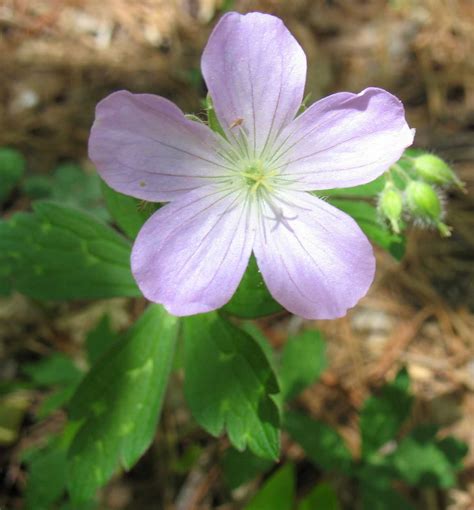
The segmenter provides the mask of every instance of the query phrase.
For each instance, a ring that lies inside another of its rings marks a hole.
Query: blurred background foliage
[[[416,145],[445,157],[466,183],[467,193],[450,193],[447,222],[455,228],[451,239],[440,239],[434,231],[411,230],[404,259],[399,263],[379,249],[377,279],[369,294],[347,317],[331,322],[308,322],[282,313],[244,326],[255,336],[263,331],[274,347],[288,353],[285,394],[295,396],[297,409],[287,417],[280,466],[228,449],[227,440],[213,441],[195,424],[182,400],[182,373],[174,371],[153,446],[130,473],[117,475],[100,494],[100,508],[113,510],[243,508],[254,510],[354,508],[354,494],[360,494],[366,508],[409,508],[393,491],[403,477],[405,495],[421,510],[469,510],[474,508],[474,203],[474,3],[470,0],[247,0],[1,0],[0,5],[0,147],[16,148],[1,152],[0,206],[3,218],[29,209],[32,199],[47,198],[84,208],[102,220],[110,219],[101,194],[101,183],[87,159],[87,139],[97,101],[118,88],[160,94],[176,102],[183,110],[201,114],[206,91],[199,69],[200,54],[212,28],[223,10],[271,12],[281,17],[307,52],[310,102],[337,90],[358,91],[368,86],[383,86],[404,100],[410,125],[417,128]],[[64,490],[64,457],[54,438],[65,422],[64,404],[70,398],[91,363],[114,337],[132,324],[145,308],[142,299],[112,299],[93,302],[45,303],[15,293],[0,299],[0,509],[49,508]],[[325,334],[327,361],[304,380],[292,377],[292,343],[287,338],[316,327]],[[401,432],[403,440],[380,456],[373,451]],[[121,228],[135,233],[137,218]],[[466,453],[460,440],[470,447],[462,465],[456,463]],[[319,376],[318,384],[307,385]]]

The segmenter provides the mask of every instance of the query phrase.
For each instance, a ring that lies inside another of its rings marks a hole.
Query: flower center
[[[251,193],[256,193],[262,189],[268,191],[272,191],[272,178],[277,175],[277,171],[268,169],[261,160],[256,160],[247,164],[246,164],[244,168],[240,173],[245,183],[250,189]]]

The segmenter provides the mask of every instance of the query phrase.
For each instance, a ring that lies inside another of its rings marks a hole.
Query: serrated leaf
[[[74,438],[68,454],[69,460],[68,484],[70,493],[74,501],[83,501],[91,497],[97,488],[105,484],[120,465],[128,470],[144,452],[153,439],[173,361],[178,322],[177,318],[170,315],[160,306],[152,304],[126,335],[113,343],[107,353],[98,360],[79,387],[69,406],[72,420],[79,424],[79,430]]]
[[[387,226],[383,225],[378,218],[376,207],[366,202],[355,200],[330,199],[329,202],[355,219],[361,229],[373,242],[389,252],[396,260],[401,260],[405,251],[405,238],[401,235],[396,234],[390,231]]]
[[[187,317],[184,321],[185,343],[185,396],[195,418],[211,435],[217,436],[226,429],[231,443],[239,450],[243,450],[248,446],[256,455],[275,460],[279,454],[279,414],[277,406],[272,398],[279,390],[277,381],[268,360],[257,342],[250,336],[215,313]]]
[[[297,510],[340,510],[340,507],[336,492],[330,484],[326,483],[318,483],[312,490],[298,505]]]
[[[318,331],[311,331],[309,330],[288,339],[282,351],[281,362],[279,377],[282,393],[285,400],[289,400],[297,395],[305,388],[315,382],[327,365],[327,361],[325,353],[325,343],[322,334]]]
[[[343,439],[336,430],[324,423],[313,419],[303,414],[296,412],[289,412],[285,415],[284,422],[284,426],[294,440],[301,445],[310,460],[323,469],[331,471],[337,471],[345,473],[349,473],[352,463],[352,457]]]
[[[366,459],[377,453],[380,448],[391,440],[395,439],[400,428],[403,423],[408,417],[411,410],[412,398],[408,392],[409,379],[406,370],[401,370],[393,382],[386,385],[382,388],[380,397],[371,396],[363,404],[360,414],[360,426],[362,442],[362,456]]]
[[[16,185],[17,185],[24,173],[26,164],[25,160],[21,153],[13,149],[7,148],[0,148],[0,205],[6,200]]]
[[[257,263],[254,256],[252,255],[245,273],[239,286],[231,300],[222,308],[223,311],[236,316],[244,318],[255,318],[271,314],[282,310],[281,305],[275,301],[269,292],[258,269]]]
[[[435,427],[419,427],[403,438],[397,449],[390,458],[401,479],[414,486],[428,486],[446,488],[454,486],[456,482],[456,473],[461,467],[461,460],[467,452],[467,446],[457,441],[450,438],[438,441],[435,435]]]
[[[288,463],[282,467],[266,481],[260,490],[252,499],[249,504],[243,510],[291,510],[293,506],[295,494],[295,477],[293,465]]]
[[[50,202],[40,202],[35,204],[33,213],[18,213],[6,222],[0,223],[0,253],[6,253],[11,267],[11,278],[15,289],[33,298],[56,300],[79,299],[95,299],[119,296],[141,296],[132,276],[129,261],[131,248],[129,243],[113,230],[90,215],[70,207]]]
[[[273,464],[272,461],[259,457],[253,454],[248,450],[241,452],[238,451],[233,448],[229,448],[225,453],[222,462],[223,469],[225,478],[230,488],[233,490],[256,477],[256,476],[269,470]]]
[[[135,239],[139,231],[148,218],[157,210],[157,204],[148,203],[144,203],[137,199],[118,192],[109,187],[103,180],[101,184],[102,193],[105,199],[106,205],[109,212],[113,219],[124,233],[132,239]]]
[[[97,325],[86,335],[86,347],[88,359],[90,364],[94,364],[101,355],[108,350],[112,343],[116,340],[118,335],[111,329],[110,320],[108,316],[104,315]]]

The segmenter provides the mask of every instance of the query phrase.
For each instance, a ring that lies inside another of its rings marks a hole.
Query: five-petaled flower
[[[215,133],[206,125],[186,118],[180,109],[162,97],[121,91],[114,93],[99,103],[90,141],[90,156],[104,180],[117,191],[148,201],[170,202],[153,214],[140,231],[132,251],[132,272],[142,292],[149,300],[163,304],[169,312],[181,316],[214,310],[228,302],[237,288],[253,251],[264,280],[272,296],[290,311],[306,318],[334,318],[344,315],[367,291],[374,277],[375,263],[371,245],[353,219],[309,192],[319,190],[356,186],[373,180],[399,159],[406,147],[412,144],[414,133],[406,123],[403,106],[397,98],[382,89],[369,88],[358,94],[338,93],[322,99],[297,116],[303,97],[306,74],[306,57],[301,47],[278,18],[256,12],[244,15],[229,13],[222,18],[212,33],[202,56],[202,72],[225,137]]]

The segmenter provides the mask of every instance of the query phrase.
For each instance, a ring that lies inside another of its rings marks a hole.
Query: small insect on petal
[[[238,118],[232,122],[229,127],[231,129],[241,126],[243,124],[244,120],[243,118]]]

